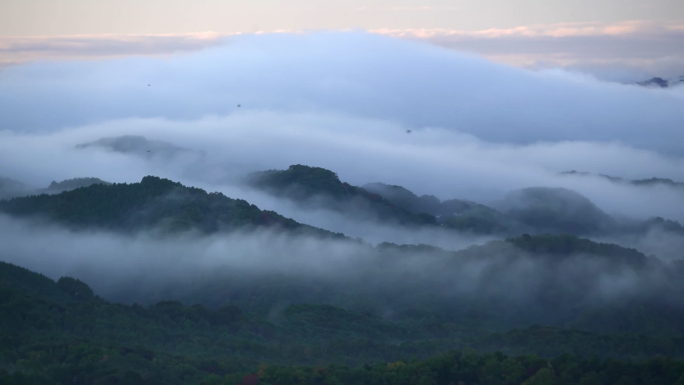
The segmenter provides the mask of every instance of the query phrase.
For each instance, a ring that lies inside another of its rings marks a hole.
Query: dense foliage
[[[83,187],[87,187],[91,185],[96,184],[111,185],[111,183],[102,180],[98,178],[88,177],[82,178],[75,178],[64,180],[60,182],[52,181],[48,187],[37,191],[40,193],[57,194],[66,191],[68,191]]]
[[[464,232],[469,232],[479,234],[504,234],[530,232],[534,229],[517,220],[490,207],[478,203],[456,199],[441,201],[436,196],[428,195],[418,196],[404,187],[379,183],[371,183],[363,186],[366,190],[380,195],[392,203],[415,214],[425,213],[435,216],[435,220],[444,227]]]
[[[377,194],[341,181],[335,173],[327,169],[302,165],[292,165],[286,170],[272,170],[255,173],[249,176],[248,183],[252,186],[266,191],[272,194],[291,199],[306,207],[313,208],[325,208],[345,213],[361,219],[372,219],[391,224],[399,224],[411,226],[436,225],[437,221],[434,215],[427,213],[414,213],[403,207],[397,205]]]
[[[429,336],[430,321],[425,320],[423,325],[388,320],[331,306],[300,304],[287,307],[279,320],[270,320],[242,312],[239,308],[228,304],[213,310],[200,305],[185,306],[175,301],[162,301],[151,306],[113,304],[96,297],[83,282],[65,276],[56,282],[13,265],[0,262],[0,383],[12,384],[189,383],[220,384],[339,384],[427,384],[472,383],[489,384],[585,384],[589,383],[680,384],[684,378],[684,363],[672,359],[684,359],[684,338],[658,338],[641,335],[597,335],[585,332],[544,327],[535,327],[502,333],[473,333],[457,328],[439,338]]]
[[[0,201],[0,211],[15,216],[43,218],[81,229],[85,228],[106,229],[131,233],[143,229],[155,229],[163,232],[196,231],[207,234],[234,229],[248,230],[260,226],[291,230],[323,236],[342,236],[300,224],[271,211],[263,211],[243,200],[229,198],[219,193],[208,193],[201,189],[183,186],[179,183],[157,177],[147,176],[140,183],[107,185],[98,183],[53,195],[45,194]]]

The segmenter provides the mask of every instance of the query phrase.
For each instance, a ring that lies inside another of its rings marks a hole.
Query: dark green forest
[[[176,301],[162,301],[150,306],[116,304],[102,300],[82,281],[64,277],[55,282],[41,275],[7,263],[0,263],[1,328],[0,341],[0,381],[9,384],[75,383],[244,384],[336,384],[340,383],[435,384],[463,383],[468,384],[681,384],[684,377],[684,339],[647,336],[642,334],[621,334],[599,335],[581,331],[537,326],[500,333],[476,332],[454,325],[441,329],[428,320],[421,322],[388,321],[374,316],[327,305],[301,304],[287,307],[278,321],[271,321],[228,304],[214,310],[198,304],[186,306]]]
[[[117,287],[99,292],[100,282],[87,276],[50,278],[11,263],[0,262],[0,384],[546,384],[684,384],[684,260],[664,260],[632,248],[592,240],[582,235],[621,231],[634,235],[656,227],[674,233],[681,232],[681,224],[661,218],[621,224],[576,193],[551,189],[519,190],[508,197],[511,209],[497,209],[461,199],[442,201],[430,196],[419,197],[402,187],[376,184],[362,188],[343,183],[332,171],[308,166],[291,166],[288,170],[259,172],[248,177],[251,186],[309,207],[323,207],[351,215],[415,229],[445,228],[456,233],[499,234],[498,239],[455,251],[424,244],[369,243],[309,226],[243,201],[151,176],[132,184],[85,183],[59,193],[17,197],[0,202],[0,213],[35,225],[58,224],[74,234],[111,233],[129,240],[143,231],[162,241],[167,239],[242,236],[261,231],[292,240],[271,261],[286,260],[307,249],[299,244],[325,245],[355,254],[348,265],[332,266],[325,275],[302,264],[291,270],[268,268],[249,270],[217,265],[200,274],[188,268],[181,280],[165,277],[160,269],[158,280],[145,291],[124,276]],[[308,260],[332,261],[324,251]]]
[[[78,229],[96,228],[131,233],[142,230],[158,229],[162,234],[189,231],[197,231],[203,234],[208,234],[237,229],[251,229],[262,226],[280,228],[322,236],[340,237],[342,234],[332,234],[323,230],[300,224],[271,211],[263,211],[243,200],[229,198],[220,193],[211,193],[162,178],[147,176],[139,183],[110,185],[98,183],[53,195],[43,194],[0,201],[0,211],[11,215],[53,221]]]

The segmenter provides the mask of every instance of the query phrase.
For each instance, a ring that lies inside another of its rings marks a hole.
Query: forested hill
[[[381,196],[390,202],[415,214],[424,213],[435,216],[437,222],[440,226],[458,231],[479,234],[518,235],[524,233],[534,233],[535,229],[511,216],[485,205],[460,199],[451,199],[442,201],[433,195],[423,195],[419,197],[411,191],[401,186],[384,184],[376,182],[363,185],[364,189]]]
[[[525,233],[534,234],[570,234],[580,236],[599,236],[633,234],[645,234],[653,230],[676,232],[677,222],[668,221],[667,226],[656,220],[645,221],[622,219],[618,221],[603,211],[587,198],[575,191],[561,188],[535,187],[511,191],[493,207],[474,202],[456,199],[441,201],[433,195],[418,196],[404,187],[379,183],[372,183],[359,187],[341,181],[336,173],[327,169],[302,165],[293,165],[285,170],[269,170],[251,174],[246,180],[249,185],[273,195],[291,200],[306,209],[325,209],[339,212],[355,220],[370,220],[388,224],[395,224],[416,228],[441,228],[466,233],[496,235],[501,237],[518,236]]]
[[[336,173],[323,168],[300,165],[292,165],[286,170],[270,170],[251,174],[247,179],[248,184],[271,194],[287,198],[310,208],[325,208],[342,212],[358,217],[363,217],[406,225],[436,225],[436,219],[433,215],[426,213],[413,213],[405,208],[397,205],[377,194],[341,181]]]
[[[44,188],[36,188],[22,182],[6,178],[0,176],[0,199],[8,199],[16,197],[21,197],[44,194],[56,194],[61,192],[89,186],[93,184],[103,184],[107,185],[112,184],[98,178],[88,177],[76,178],[64,180],[60,182],[52,181],[48,187]]]
[[[18,196],[22,196],[27,195],[27,193],[31,191],[31,188],[27,185],[19,181],[4,177],[0,176],[0,199],[4,199],[13,197]]]
[[[186,306],[176,301],[162,301],[150,306],[113,304],[97,297],[85,283],[65,276],[56,281],[13,265],[0,262],[0,384],[7,384],[189,384],[425,384],[681,384],[684,380],[684,363],[674,360],[684,358],[684,339],[676,337],[655,337],[637,334],[618,334],[600,335],[579,331],[537,326],[500,333],[467,330],[454,324],[437,322],[427,317],[411,322],[393,321],[336,307],[311,304],[289,305],[277,317],[259,318],[229,303],[214,309],[199,305]],[[448,349],[463,349],[444,354]]]
[[[60,182],[53,181],[47,188],[37,190],[37,195],[44,193],[51,194],[55,194],[76,189],[82,187],[86,187],[91,185],[96,184],[110,185],[112,183],[101,180],[100,178],[86,177],[84,178],[76,178],[64,180]],[[25,194],[28,195],[34,195],[32,194]]]
[[[184,231],[193,230],[208,234],[224,230],[247,229],[263,227],[302,231],[316,235],[342,237],[342,234],[334,234],[302,224],[271,211],[265,211],[243,200],[229,198],[220,193],[208,193],[202,189],[184,186],[176,182],[152,176],[145,176],[140,183],[123,184],[95,184],[54,195],[45,194],[0,201],[0,212],[14,216],[44,219],[77,228],[93,228],[129,232],[147,229],[158,229],[164,231]]]

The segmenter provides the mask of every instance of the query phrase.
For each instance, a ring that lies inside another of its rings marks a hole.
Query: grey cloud
[[[681,92],[656,92],[633,87],[606,84],[566,73],[534,73],[429,46],[360,33],[330,33],[303,35],[264,35],[233,38],[230,45],[164,60],[140,58],[90,63],[83,62],[55,64],[40,63],[7,69],[0,74],[0,126],[14,131],[42,131],[128,117],[166,117],[172,119],[195,119],[208,115],[236,114],[238,102],[248,109],[313,112],[333,111],[338,114],[398,122],[410,128],[441,127],[474,135],[481,139],[494,142],[532,143],[538,141],[621,141],[633,146],[670,152],[679,152],[681,116],[678,112],[684,97]]]
[[[149,157],[162,156],[166,158],[172,158],[179,155],[186,154],[195,154],[202,157],[202,153],[196,153],[192,150],[181,147],[167,142],[155,140],[151,140],[139,135],[122,135],[124,136],[102,138],[91,142],[77,144],[76,149],[85,149],[97,147],[124,154],[132,154]]]
[[[680,55],[681,48],[684,41],[684,31],[664,33],[658,36],[641,36],[637,35],[621,36],[604,35],[592,36],[517,36],[488,38],[484,37],[438,36],[427,38],[431,42],[449,48],[464,51],[475,52],[486,55],[502,55],[521,54],[547,56],[553,57],[559,54],[568,59],[587,60],[636,59],[653,59]]]
[[[166,35],[83,35],[32,37],[10,36],[0,37],[0,62],[9,65],[16,65],[27,62],[41,60],[105,59],[110,58],[142,55],[146,56],[155,55],[170,55],[176,53],[197,51],[224,43],[221,36],[213,33],[206,33],[202,34]]]
[[[43,187],[52,181],[92,175],[111,182],[134,182],[151,173],[251,201],[263,198],[235,187],[235,181],[246,172],[304,164],[332,169],[345,181],[359,186],[374,181],[404,186],[419,194],[435,194],[441,199],[464,198],[483,203],[494,201],[512,189],[538,186],[563,187],[579,191],[607,212],[646,218],[655,215],[684,221],[680,193],[667,188],[640,189],[599,180],[561,177],[557,173],[573,169],[636,179],[663,177],[684,182],[682,117],[683,90],[660,90],[606,83],[560,70],[532,72],[427,45],[363,33],[318,33],[294,35],[261,35],[233,37],[228,44],[187,55],[164,58],[132,58],[93,62],[33,63],[0,71],[0,175]],[[75,145],[130,135],[191,150],[178,153],[137,157],[92,148],[76,150]],[[286,209],[283,203],[269,202],[267,208]]]
[[[274,168],[283,169],[292,164],[306,164],[328,168],[338,173],[341,179],[355,185],[376,181],[404,186],[419,194],[435,194],[441,199],[464,198],[483,203],[489,203],[502,197],[508,190],[533,186],[563,187],[579,191],[610,214],[616,213],[644,218],[656,215],[684,221],[684,211],[680,210],[683,191],[665,186],[640,187],[613,183],[601,178],[557,175],[562,171],[577,169],[637,179],[655,175],[681,181],[683,161],[622,145],[580,142],[542,143],[531,145],[492,144],[444,129],[425,129],[406,134],[403,126],[393,123],[327,114],[304,114],[249,111],[225,117],[212,117],[191,121],[175,121],[163,119],[134,119],[115,121],[42,135],[28,134],[7,134],[0,143],[0,175],[42,186],[52,181],[84,176],[96,176],[111,182],[136,182],[148,174],[166,177],[213,191],[219,190],[231,197],[238,197],[314,225],[337,223],[341,232],[345,223],[327,217],[297,212],[294,208],[239,187],[238,180],[248,172]],[[90,148],[77,150],[76,145],[99,138],[134,134],[143,136],[150,141],[160,140],[192,149],[171,156],[126,154]]]
[[[494,60],[532,69],[555,68],[564,68],[591,74],[601,79],[631,83],[655,76],[665,77],[680,76],[684,66],[684,30],[674,25],[664,27],[653,23],[636,23],[632,22],[612,26],[582,25],[561,25],[541,27],[522,27],[510,30],[473,32],[429,30],[383,31],[379,32],[414,40],[425,41],[449,49],[477,54]]]

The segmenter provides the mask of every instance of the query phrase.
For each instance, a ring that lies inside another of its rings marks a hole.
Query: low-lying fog
[[[170,296],[194,303],[193,290],[200,290],[204,286],[230,285],[232,281],[269,279],[281,285],[291,282],[307,286],[306,291],[316,292],[315,288],[337,287],[343,293],[370,290],[393,293],[398,298],[415,296],[412,288],[439,299],[476,295],[503,301],[523,302],[553,293],[565,292],[583,304],[642,297],[660,289],[659,298],[670,301],[677,297],[669,286],[672,282],[662,279],[667,262],[653,260],[653,269],[608,259],[581,255],[565,259],[542,255],[528,256],[506,244],[494,246],[486,256],[458,256],[422,249],[401,252],[395,249],[379,248],[346,240],[327,240],[262,231],[202,236],[187,234],[170,238],[147,233],[130,236],[101,232],[70,232],[58,226],[0,216],[0,257],[4,260],[44,274],[54,280],[62,276],[72,276],[87,283],[100,295],[108,299],[127,302],[154,302]]]

